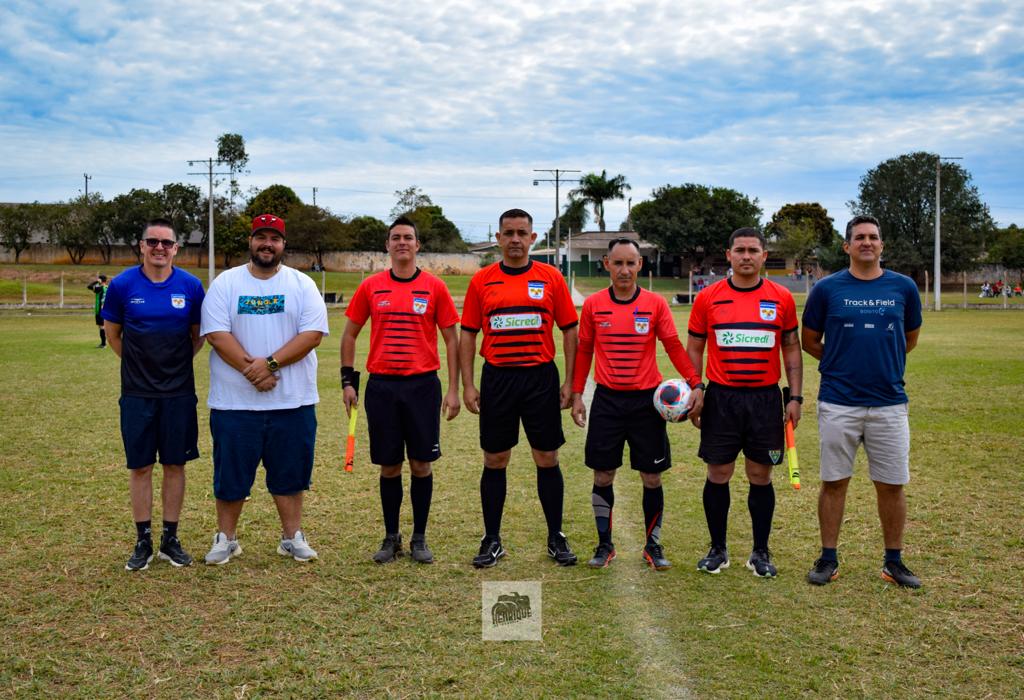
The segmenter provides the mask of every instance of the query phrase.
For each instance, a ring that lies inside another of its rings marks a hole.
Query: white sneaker
[[[228,539],[226,535],[222,532],[217,532],[214,537],[212,546],[210,550],[205,556],[205,563],[209,565],[222,565],[227,563],[233,556],[237,556],[242,553],[242,549],[237,539]]]
[[[309,546],[308,542],[304,534],[301,530],[297,530],[291,539],[282,538],[277,549],[277,553],[283,556],[289,556],[297,561],[304,562],[317,559],[318,557],[317,552]]]

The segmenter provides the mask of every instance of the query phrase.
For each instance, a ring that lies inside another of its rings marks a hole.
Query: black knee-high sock
[[[401,505],[403,498],[403,490],[402,477],[399,475],[394,477],[387,477],[381,476],[379,481],[382,510],[386,534],[395,534],[399,532],[399,522]]]
[[[748,495],[748,508],[751,516],[753,535],[753,549],[767,549],[769,537],[771,530],[776,498],[773,486],[770,482],[766,485],[750,484],[750,489]]]
[[[549,537],[561,531],[562,523],[564,492],[564,482],[562,473],[558,464],[554,466],[546,468],[537,467],[537,490],[547,524]]]
[[[106,337],[105,330],[103,326],[99,326],[99,334],[101,342],[101,346],[106,344]]]
[[[728,482],[721,484],[716,484],[707,479],[703,491],[703,503],[712,546],[726,547],[726,540],[728,516],[730,505],[730,492]]]
[[[643,497],[642,502],[646,529],[647,543],[660,544],[660,532],[663,518],[664,500],[663,486],[652,488],[643,487]]]
[[[413,535],[421,535],[425,533],[432,498],[433,482],[433,474],[421,477],[413,475],[411,479],[410,494],[413,513]]]
[[[506,494],[506,469],[489,469],[485,467],[481,476],[480,491],[485,531],[485,535],[497,538],[500,534],[501,523]]]
[[[599,541],[600,543],[612,543],[612,533],[614,497],[613,485],[599,486],[595,484],[592,490],[592,504]]]

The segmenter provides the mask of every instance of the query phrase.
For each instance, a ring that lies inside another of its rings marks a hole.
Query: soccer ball
[[[669,379],[662,382],[656,389],[653,396],[653,405],[663,419],[669,422],[681,422],[687,418],[687,404],[690,396],[691,390],[687,383],[680,379]]]

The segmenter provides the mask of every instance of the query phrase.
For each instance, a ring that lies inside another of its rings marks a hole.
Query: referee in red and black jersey
[[[687,407],[692,415],[700,414],[703,392],[700,376],[688,359],[665,298],[640,288],[636,283],[643,261],[636,241],[622,238],[611,241],[603,263],[611,278],[612,286],[588,297],[582,309],[577,358],[574,372],[572,417],[581,428],[586,425],[587,410],[582,398],[592,360],[596,354],[595,384],[585,451],[585,464],[594,471],[592,502],[599,540],[590,567],[606,567],[617,554],[612,540],[613,480],[622,462],[624,444],[629,443],[631,467],[642,475],[646,542],[641,556],[656,571],[672,567],[664,555],[660,536],[664,505],[661,474],[673,465],[665,422],[653,405],[653,393],[663,378],[658,368],[656,340],[660,340],[675,368],[693,389]]]
[[[732,232],[726,253],[733,275],[704,289],[696,298],[689,321],[687,351],[694,367],[702,367],[704,349],[708,348],[707,388],[703,410],[693,423],[701,429],[699,455],[707,465],[707,478],[702,496],[711,542],[709,553],[698,562],[698,570],[716,574],[729,566],[726,536],[730,497],[729,484],[739,452],[744,453],[746,474],[750,484],[748,501],[753,533],[753,550],[745,565],[758,577],[773,577],[777,574],[768,547],[776,497],[771,482],[772,466],[779,463],[784,452],[784,416],[797,426],[801,415],[802,361],[794,299],[787,289],[759,275],[768,255],[764,235],[756,228],[742,228]],[[780,350],[791,394],[784,408],[778,383],[781,376]]]
[[[497,242],[502,251],[502,261],[481,269],[471,280],[464,303],[459,350],[464,402],[469,410],[480,415],[480,443],[485,457],[480,487],[485,533],[473,565],[479,568],[494,566],[505,553],[499,533],[506,494],[506,472],[512,449],[518,442],[520,421],[525,430],[537,468],[537,487],[548,530],[548,554],[561,566],[575,565],[577,559],[561,530],[564,483],[558,460],[558,449],[564,442],[560,410],[569,407],[577,336],[577,314],[564,279],[555,267],[530,260],[529,248],[536,239],[531,215],[520,209],[512,209],[500,215]],[[556,325],[562,330],[566,381],[559,387],[559,374],[554,362],[553,330]],[[475,385],[474,368],[477,334],[483,332],[481,354],[485,359],[479,391]]]
[[[411,473],[410,496],[413,514],[413,533],[410,542],[411,558],[422,563],[433,563],[433,556],[426,543],[425,532],[433,493],[432,463],[440,457],[440,412],[451,420],[459,414],[457,334],[455,328],[459,318],[450,294],[443,281],[416,266],[416,255],[420,246],[415,223],[404,215],[391,224],[386,243],[392,267],[365,279],[357,289],[345,313],[348,319],[341,341],[342,382],[347,413],[358,400],[359,374],[354,369],[356,339],[367,320],[371,320],[371,337],[367,368],[370,374],[365,393],[365,407],[369,433],[371,462],[380,466],[380,495],[386,536],[373,560],[381,564],[390,562],[402,554],[402,540],[399,528],[400,510],[403,497],[402,464],[407,453]],[[440,328],[445,343],[449,387],[442,402],[436,329]]]

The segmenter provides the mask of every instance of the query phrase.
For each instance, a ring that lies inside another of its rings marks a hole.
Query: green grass
[[[4,419],[0,425],[0,568],[3,572],[1,694],[7,696],[116,697],[422,696],[775,697],[1018,696],[1024,683],[1024,630],[1019,565],[1023,553],[1020,400],[1024,390],[1024,314],[999,312],[927,314],[919,348],[910,356],[908,373],[913,443],[906,558],[926,584],[917,593],[896,589],[880,581],[881,536],[863,457],[858,464],[841,537],[842,578],[830,587],[812,589],[802,578],[817,554],[815,393],[818,377],[808,357],[805,421],[798,430],[805,488],[797,493],[776,473],[778,504],[772,542],[780,577],[757,580],[741,566],[751,543],[743,480],[734,480],[730,539],[734,567],[716,577],[694,571],[707,541],[700,496],[704,470],[695,457],[697,433],[688,425],[670,427],[675,467],[667,474],[664,542],[675,569],[657,574],[640,565],[642,534],[639,479],[625,468],[617,485],[615,522],[619,559],[607,570],[555,567],[547,560],[532,463],[523,444],[513,453],[503,534],[510,554],[496,569],[480,572],[469,566],[480,532],[477,417],[465,412],[443,428],[429,536],[438,563],[428,568],[405,560],[380,568],[369,561],[382,535],[376,471],[368,462],[365,424],[361,422],[354,473],[340,471],[343,427],[336,370],[341,314],[333,311],[331,336],[321,348],[318,455],[304,525],[322,559],[306,566],[276,556],[277,516],[260,480],[243,515],[239,534],[246,554],[224,567],[176,570],[159,561],[139,575],[122,569],[134,541],[118,429],[118,367],[112,352],[96,350],[91,315],[0,312],[0,350],[4,358]],[[485,580],[543,580],[544,642],[482,642],[480,631],[480,583]],[[191,464],[180,536],[195,556],[204,555],[215,527],[207,412],[201,400],[201,458]],[[590,472],[581,464],[584,435],[564,417],[568,441],[561,458],[566,480],[565,530],[584,559],[596,542],[589,502]],[[205,348],[196,362],[201,398],[208,384]],[[408,495],[403,508],[403,530],[411,531]],[[368,332],[359,339],[361,365]]]

